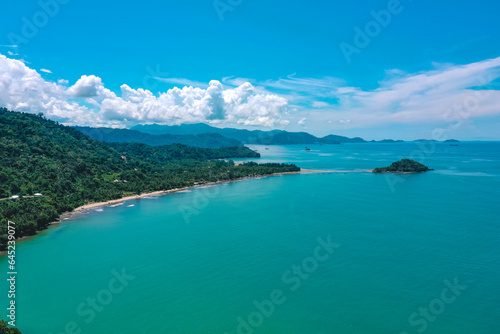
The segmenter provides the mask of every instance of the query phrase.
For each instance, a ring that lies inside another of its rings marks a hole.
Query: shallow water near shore
[[[392,176],[363,172],[284,175],[197,188],[163,196],[126,201],[123,205],[99,208],[17,245],[17,325],[25,334],[66,333],[66,327],[81,329],[81,333],[295,333],[299,334],[338,333],[500,333],[500,250],[498,246],[500,234],[500,143],[460,143],[458,147],[447,144],[374,144],[312,145],[307,153],[302,146],[252,146],[263,155],[261,162],[292,162],[303,168],[345,171],[382,167],[410,155],[436,171],[423,174]],[[2,279],[0,312],[5,320],[8,285]],[[0,267],[7,273],[7,258],[0,259]]]

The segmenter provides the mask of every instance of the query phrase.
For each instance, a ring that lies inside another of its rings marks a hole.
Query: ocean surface
[[[462,143],[458,146],[408,143],[378,144],[312,145],[309,153],[301,146],[254,146],[262,155],[261,161],[297,163],[301,168],[331,170],[331,173],[290,175],[251,179],[209,187],[204,187],[159,197],[128,201],[122,205],[99,208],[42,232],[39,236],[17,244],[17,326],[26,334],[87,333],[91,334],[132,333],[272,333],[283,334],[414,333],[493,334],[500,332],[500,142]],[[395,161],[409,156],[436,170],[420,175],[376,175],[362,170],[386,166]],[[4,320],[7,309],[7,280],[0,282],[0,312]],[[2,272],[7,273],[7,258],[1,257]]]

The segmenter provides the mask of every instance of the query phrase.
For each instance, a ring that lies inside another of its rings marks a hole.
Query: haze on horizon
[[[297,1],[200,1],[170,3],[150,0],[141,2],[123,1],[119,5],[94,1],[31,0],[20,3],[11,3],[3,12],[0,45],[0,106],[19,111],[43,114],[64,124],[115,127],[131,127],[138,124],[168,124],[205,123],[219,127],[272,130],[303,131],[319,136],[334,134],[378,140],[388,138],[409,140],[434,137],[437,132],[461,140],[500,140],[500,41],[498,15],[500,4],[494,1],[475,3],[451,1],[361,1],[354,3],[332,3],[315,0],[306,5]]]

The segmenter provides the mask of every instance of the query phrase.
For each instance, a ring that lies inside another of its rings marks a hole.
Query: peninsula
[[[5,250],[7,243],[7,225],[9,220],[16,222],[15,238],[33,235],[47,227],[50,223],[58,220],[61,214],[86,205],[134,197],[153,192],[165,192],[206,183],[236,180],[249,177],[299,172],[300,168],[292,164],[247,162],[236,164],[229,158],[259,158],[259,154],[244,146],[213,148],[193,147],[181,144],[152,146],[139,143],[107,143],[93,138],[75,129],[47,119],[42,115],[14,112],[0,107],[0,251]]]

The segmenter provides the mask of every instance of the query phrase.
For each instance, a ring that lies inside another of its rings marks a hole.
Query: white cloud
[[[51,73],[53,72],[47,69],[40,69],[40,71],[47,73]]]
[[[290,102],[289,109],[298,111],[293,114],[297,120],[307,116],[309,126],[324,132],[331,132],[337,129],[346,129],[376,127],[394,124],[405,124],[449,123],[458,119],[464,120],[495,115],[500,116],[500,91],[487,87],[489,83],[500,77],[500,57],[464,65],[434,64],[435,69],[414,73],[408,73],[395,69],[386,71],[386,78],[379,82],[379,87],[370,91],[346,85],[342,80],[329,77],[316,79],[312,78],[298,78],[292,76],[274,81],[270,80],[262,82],[252,81],[257,86],[262,86],[287,98]],[[226,78],[226,82],[238,82],[238,78]],[[324,121],[332,120],[331,124]]]
[[[62,120],[67,124],[113,126],[121,126],[148,123],[176,124],[198,122],[251,125],[260,126],[274,126],[288,124],[288,120],[282,119],[286,114],[288,102],[285,98],[272,94],[262,92],[249,83],[245,83],[237,87],[225,89],[220,81],[212,80],[205,89],[191,86],[171,89],[166,92],[155,95],[149,90],[132,88],[125,84],[121,86],[121,96],[118,96],[104,86],[102,79],[94,75],[84,75],[73,85],[67,88],[68,81],[60,79],[56,83],[44,80],[39,73],[18,60],[10,59],[0,54],[0,105],[13,110],[36,113],[43,112],[47,117]]]
[[[100,96],[109,97],[114,97],[115,95],[105,88],[102,82],[101,78],[94,75],[83,75],[74,85],[69,88],[67,92],[72,96],[76,98],[91,98]]]
[[[470,89],[474,87],[485,86],[500,76],[500,58],[496,58],[466,65],[449,65],[425,72],[401,75],[381,82],[379,88],[370,91],[366,91],[353,87],[345,87],[337,89],[333,94],[341,101],[336,108],[336,113],[346,116],[345,118],[356,120],[356,126],[363,125],[368,126],[384,123],[402,123],[443,121],[452,109],[456,113],[461,113],[463,117],[478,117],[496,114],[500,114],[500,91],[484,88]]]
[[[307,120],[306,118],[302,118],[302,119],[298,121],[298,125],[302,125],[301,126],[305,125],[305,124]]]
[[[65,119],[77,122],[81,121],[89,117],[87,108],[78,104],[73,102],[68,102],[64,87],[60,86],[55,83],[45,81],[37,71],[29,68],[22,62],[18,60],[9,59],[0,54],[0,105],[12,110],[36,113],[43,112],[46,116],[64,120]]]
[[[101,106],[101,110],[105,119],[117,121],[122,120],[129,122],[151,122],[171,124],[176,124],[198,122],[211,122],[218,123],[223,122],[247,125],[274,126],[288,123],[280,118],[287,105],[287,101],[279,96],[269,94],[265,95],[255,94],[253,86],[248,83],[236,88],[224,90],[222,84],[218,81],[212,80],[207,89],[191,87],[174,88],[162,93],[157,97],[147,90],[141,89],[135,90],[126,85],[121,86],[122,96],[103,100]]]
[[[319,101],[314,101],[312,104],[313,107],[316,108],[322,108],[329,107],[330,105],[330,104],[325,102]]]
[[[245,78],[229,77],[223,78],[223,84],[240,85],[244,82],[249,82],[263,90],[268,90],[276,93],[290,101],[298,105],[305,104],[309,104],[312,96],[316,98],[324,98],[331,97],[333,90],[345,84],[345,81],[341,79],[330,77],[318,78],[298,78],[293,74],[286,77],[275,80],[258,81]]]

